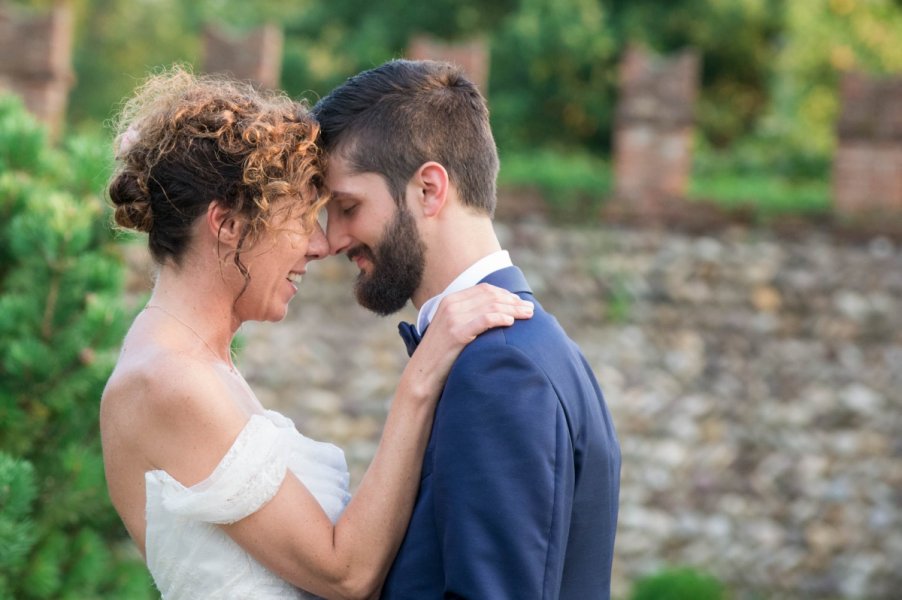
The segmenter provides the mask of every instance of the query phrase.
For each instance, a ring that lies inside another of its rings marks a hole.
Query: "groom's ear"
[[[445,168],[437,162],[429,161],[419,167],[412,178],[411,183],[414,189],[414,200],[422,215],[428,218],[438,216],[444,207],[448,198],[449,186],[449,177]]]

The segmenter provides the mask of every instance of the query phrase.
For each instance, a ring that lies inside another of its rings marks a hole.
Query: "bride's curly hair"
[[[316,144],[319,128],[306,106],[277,93],[261,91],[243,83],[221,77],[193,75],[187,68],[178,66],[150,76],[125,103],[115,123],[117,135],[115,140],[116,166],[108,190],[115,209],[114,220],[119,227],[147,233],[150,252],[159,265],[170,259],[179,265],[190,240],[192,226],[214,200],[245,220],[246,224],[233,260],[247,281],[249,276],[239,257],[243,247],[254,242],[280,217],[301,218],[311,232],[318,212],[328,199],[323,187],[322,156]]]

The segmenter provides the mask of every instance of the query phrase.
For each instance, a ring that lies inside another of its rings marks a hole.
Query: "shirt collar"
[[[426,328],[434,317],[442,298],[452,293],[474,286],[491,273],[513,265],[508,252],[504,250],[499,250],[480,259],[469,267],[459,275],[439,294],[431,298],[421,306],[416,323],[418,332],[422,335]]]

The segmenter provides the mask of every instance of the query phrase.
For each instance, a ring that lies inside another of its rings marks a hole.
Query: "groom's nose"
[[[350,245],[350,237],[344,232],[344,228],[339,225],[336,219],[329,218],[327,223],[325,235],[331,254],[336,255],[340,254],[346,251]]]
[[[330,245],[321,225],[317,223],[314,230],[309,239],[306,255],[308,260],[316,260],[324,258],[330,254]]]

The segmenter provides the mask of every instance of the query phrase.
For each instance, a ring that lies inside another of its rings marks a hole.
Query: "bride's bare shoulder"
[[[168,421],[187,417],[215,409],[221,402],[226,390],[212,363],[191,355],[148,344],[138,349],[124,348],[119,360],[105,387],[101,400],[101,426],[110,421],[135,422],[137,428],[151,426],[158,420]]]
[[[197,356],[148,343],[131,345],[127,339],[123,351],[103,393],[100,409],[100,427],[107,479],[113,503],[127,521],[140,546],[143,542],[142,524],[144,495],[145,472],[161,469],[188,487],[210,474],[228,449],[247,419],[238,409],[215,363]]]

